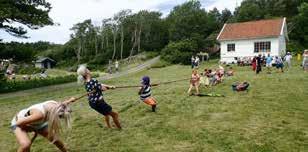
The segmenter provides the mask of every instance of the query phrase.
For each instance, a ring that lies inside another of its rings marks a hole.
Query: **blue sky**
[[[47,26],[37,30],[32,30],[28,29],[28,34],[27,34],[30,38],[26,39],[18,38],[11,36],[4,31],[0,30],[0,38],[7,42],[11,41],[28,42],[45,41],[49,41],[55,43],[63,44],[68,41],[72,32],[73,31],[68,30],[75,24],[83,21],[87,19],[92,19],[98,25],[102,19],[110,17],[121,10],[126,9],[131,9],[134,13],[145,9],[147,10],[160,11],[166,16],[174,6],[184,3],[187,0],[47,0],[53,7],[50,13],[50,16],[55,22],[60,24],[57,26]],[[227,8],[233,11],[237,3],[238,5],[243,0],[200,0],[204,9],[209,10],[216,7],[220,10]]]

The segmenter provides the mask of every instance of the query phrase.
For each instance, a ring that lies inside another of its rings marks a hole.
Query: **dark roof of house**
[[[44,57],[40,58],[34,62],[39,63],[46,61],[47,60],[48,60],[52,62],[56,62],[56,61],[48,57]]]
[[[281,35],[281,33],[285,20],[285,18],[278,18],[280,19],[263,20],[246,22],[225,24],[223,28],[217,38],[217,40],[229,40],[248,39],[258,38],[273,37],[277,37]]]

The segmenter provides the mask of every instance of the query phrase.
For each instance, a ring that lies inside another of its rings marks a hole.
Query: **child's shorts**
[[[277,64],[276,67],[277,69],[282,68],[283,68],[283,64]]]
[[[151,106],[156,105],[156,101],[155,98],[151,97],[149,97],[145,99],[142,101],[146,104],[151,105]]]
[[[105,116],[110,114],[111,111],[112,113],[112,107],[105,102],[104,99],[102,99],[96,102],[89,102],[90,107],[99,113]]]

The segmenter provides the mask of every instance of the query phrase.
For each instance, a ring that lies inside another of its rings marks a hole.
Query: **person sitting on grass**
[[[208,87],[209,85],[209,79],[207,75],[208,75],[208,71],[206,68],[203,73],[201,73],[200,81],[200,85],[204,85],[202,86]]]
[[[234,76],[234,71],[232,67],[230,67],[228,71],[226,73],[227,76]]]
[[[192,72],[192,74],[190,82],[190,86],[188,90],[188,94],[191,95],[193,95],[191,92],[191,91],[194,86],[196,90],[196,94],[195,95],[199,95],[199,89],[200,81],[200,77],[197,70],[195,68]]]
[[[218,83],[222,83],[223,79],[223,74],[221,70],[222,69],[217,69],[215,75],[215,80],[217,81],[214,81],[214,85],[217,85]]]
[[[63,143],[59,138],[61,127],[61,120],[64,120],[65,126],[69,128],[71,126],[70,117],[71,110],[68,106],[70,103],[75,101],[75,98],[71,98],[63,102],[47,101],[33,105],[28,108],[24,109],[20,111],[16,114],[11,122],[11,128],[16,137],[17,141],[19,145],[18,152],[29,152],[32,143],[38,134],[39,134],[46,138],[55,145],[63,152],[67,151]],[[34,132],[34,135],[31,141],[29,138],[27,133]]]
[[[148,76],[144,76],[141,80],[142,87],[139,88],[139,90],[138,94],[140,95],[140,99],[146,104],[151,106],[152,108],[152,112],[156,112],[156,107],[157,103],[155,99],[151,95],[151,91],[150,78]]]
[[[83,82],[85,86],[86,91],[89,93],[88,98],[89,103],[90,107],[99,113],[103,115],[104,115],[106,124],[108,128],[111,128],[110,120],[110,116],[112,117],[113,121],[118,129],[121,129],[121,125],[120,125],[118,113],[113,111],[111,106],[105,102],[102,92],[107,90],[110,89],[114,89],[115,87],[116,86],[111,86],[104,84],[100,84],[96,79],[92,78],[91,73],[89,69],[87,69],[85,65],[80,65],[77,71],[79,82]]]
[[[211,70],[210,68],[208,71],[208,75],[207,75],[209,79],[209,85],[212,86],[216,85],[217,77],[216,76],[216,72]]]

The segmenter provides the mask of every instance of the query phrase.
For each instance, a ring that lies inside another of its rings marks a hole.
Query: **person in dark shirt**
[[[256,74],[259,74],[262,70],[262,59],[260,54],[256,59],[256,66],[257,66],[256,70]]]
[[[90,94],[88,94],[88,99],[90,107],[99,113],[103,115],[104,115],[106,124],[108,128],[111,128],[110,121],[110,116],[111,116],[117,128],[121,129],[121,125],[120,125],[118,113],[113,111],[111,106],[105,102],[104,98],[103,97],[103,91],[105,91],[109,89],[113,89],[116,87],[99,83],[96,79],[92,78],[90,70],[87,69],[85,65],[82,65],[78,68],[77,72],[79,81],[83,82],[85,86],[86,91]]]

